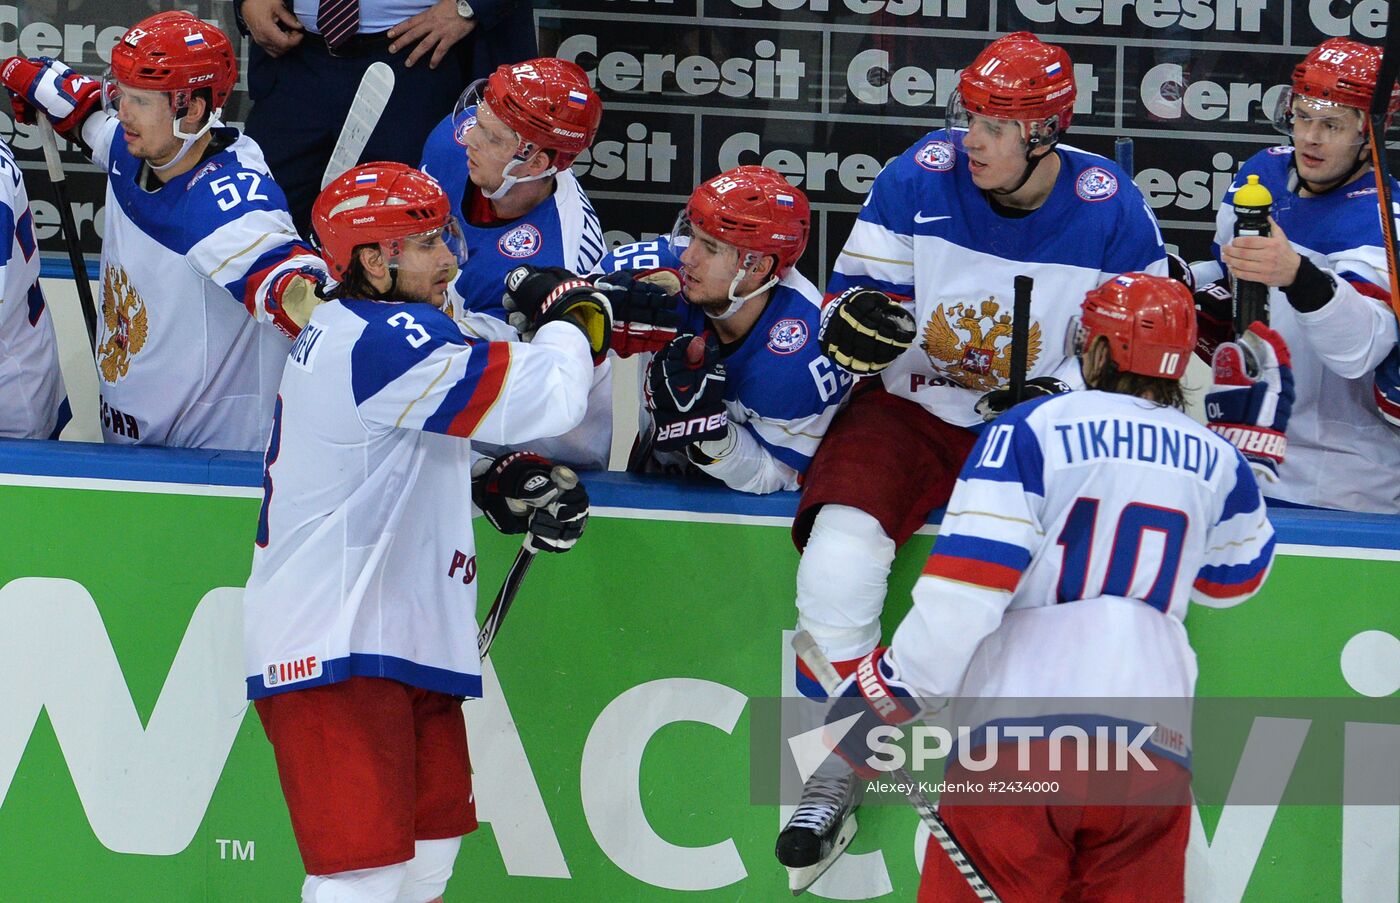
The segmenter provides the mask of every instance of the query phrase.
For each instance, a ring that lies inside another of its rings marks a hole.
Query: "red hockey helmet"
[[[1152,377],[1180,379],[1184,374],[1196,344],[1197,330],[1194,304],[1190,291],[1178,280],[1139,273],[1127,273],[1116,277],[1087,293],[1083,302],[1077,345],[1080,352],[1090,347],[1098,336],[1108,339],[1111,359],[1120,371]]]
[[[177,112],[187,107],[193,90],[209,87],[212,96],[211,112],[221,109],[229,97],[237,78],[236,59],[229,39],[219,28],[201,20],[189,12],[181,10],[158,13],[143,20],[126,31],[111,51],[111,72],[118,84],[126,87],[166,92],[171,95],[172,109]]]
[[[804,251],[809,237],[811,217],[809,203],[804,193],[792,185],[777,171],[763,166],[745,165],[730,170],[700,185],[692,194],[683,215],[685,220],[717,239],[741,250],[762,255],[776,255],[778,263],[777,276],[783,275],[795,265]]]
[[[318,196],[312,208],[312,223],[322,255],[335,278],[342,281],[350,268],[357,246],[378,244],[385,246],[387,255],[396,259],[405,238],[442,231],[448,244],[459,256],[460,232],[453,217],[449,200],[437,181],[425,173],[398,162],[375,162],[354,167],[335,179]]]
[[[589,85],[583,70],[574,63],[554,58],[539,58],[520,63],[499,66],[479,91],[480,97],[500,120],[520,137],[523,143],[555,151],[555,167],[561,171],[567,169],[577,155],[590,146],[596,134],[602,115],[602,102]]]
[[[1375,91],[1383,49],[1338,36],[1327,40],[1312,50],[1293,70],[1291,86],[1294,95],[1356,108],[1364,111],[1368,110]],[[1400,93],[1392,90],[1389,106],[1390,113],[1400,109]]]
[[[1064,48],[1043,42],[1030,32],[1015,32],[994,40],[961,72],[955,98],[967,112],[992,118],[1031,122],[1050,122],[1054,130],[1051,140],[1070,126],[1076,92],[1072,63]]]

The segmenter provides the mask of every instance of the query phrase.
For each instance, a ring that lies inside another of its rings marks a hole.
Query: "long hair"
[[[1092,389],[1138,397],[1159,405],[1172,407],[1184,412],[1186,408],[1185,394],[1180,380],[1149,376],[1121,371],[1113,361],[1109,352],[1106,338],[1100,335],[1086,354],[1102,354],[1102,365],[1096,377],[1091,380],[1086,376],[1086,385]]]

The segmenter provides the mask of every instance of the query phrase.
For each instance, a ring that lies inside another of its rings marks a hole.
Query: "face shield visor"
[[[1297,94],[1290,89],[1279,94],[1271,119],[1276,130],[1290,138],[1294,144],[1313,143],[1336,147],[1357,147],[1366,142],[1365,113],[1357,108]]]
[[[1026,146],[1027,160],[1034,148],[1044,145],[1052,145],[1060,140],[1059,117],[1051,116],[1041,120],[1021,120],[998,118],[970,112],[965,105],[960,89],[955,89],[950,95],[945,111],[945,130],[947,139],[959,152],[963,151],[964,140],[974,125],[986,139],[995,142],[1001,140],[1003,135],[1010,133],[1018,134]]]
[[[534,176],[516,175],[515,171],[541,148],[521,137],[491,108],[484,97],[489,80],[484,78],[473,82],[459,97],[454,107],[453,120],[456,125],[458,138],[465,148],[467,131],[475,132],[474,140],[479,140],[488,147],[493,160],[510,155],[501,173],[501,185],[489,192],[483,190],[483,195],[489,200],[498,200],[517,184],[552,178],[559,170],[554,164]],[[482,125],[483,120],[490,125]]]

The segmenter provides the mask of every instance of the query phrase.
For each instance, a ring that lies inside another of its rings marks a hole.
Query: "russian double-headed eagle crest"
[[[987,391],[1009,381],[1012,320],[1010,312],[1002,313],[995,297],[988,297],[975,307],[970,303],[958,302],[947,308],[939,304],[923,329],[923,346],[935,371],[941,376],[958,385],[981,392]],[[1027,371],[1032,368],[1042,349],[1041,330],[1038,322],[1032,321],[1028,334]]]
[[[114,384],[128,373],[131,357],[142,349],[147,339],[147,314],[144,302],[132,286],[123,268],[109,264],[105,271],[103,285],[102,312],[108,338],[97,349],[98,364],[103,380]]]

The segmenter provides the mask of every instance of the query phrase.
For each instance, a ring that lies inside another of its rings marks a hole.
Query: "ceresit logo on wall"
[[[707,13],[720,15],[736,11],[746,14],[763,16],[769,14],[785,19],[803,14],[826,14],[822,17],[844,22],[861,23],[877,16],[883,20],[892,19],[890,24],[972,28],[987,18],[987,0],[725,0],[706,7]]]
[[[1269,43],[1281,43],[1285,0],[1016,0],[1007,4],[1018,16],[1002,13],[998,19],[1020,18],[1019,27],[1024,28],[1028,21],[1037,32],[1089,33],[1140,38],[1144,27],[1166,37],[1179,34],[1181,40],[1197,40],[1210,37],[1226,40],[1247,38]],[[1000,30],[1012,30],[1017,23],[1005,22]]]

